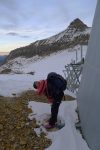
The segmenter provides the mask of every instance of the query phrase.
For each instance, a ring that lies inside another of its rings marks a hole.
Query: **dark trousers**
[[[57,121],[57,117],[59,109],[60,103],[61,105],[61,100],[62,100],[64,95],[63,91],[60,92],[56,94],[56,92],[53,96],[54,101],[51,107],[51,116],[49,122],[50,125],[54,125]]]
[[[60,102],[58,101],[59,102],[54,102],[51,107],[51,117],[49,121],[50,126],[51,125],[55,125],[55,124],[57,121],[57,117],[59,108],[61,101]]]

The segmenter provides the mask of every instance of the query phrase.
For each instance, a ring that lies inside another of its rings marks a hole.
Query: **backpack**
[[[47,83],[49,87],[50,84],[51,87],[51,91],[52,89],[54,93],[56,93],[62,92],[66,89],[67,83],[67,81],[60,75],[54,72],[52,72],[48,74],[47,79]],[[54,90],[55,90],[55,91],[54,92]]]

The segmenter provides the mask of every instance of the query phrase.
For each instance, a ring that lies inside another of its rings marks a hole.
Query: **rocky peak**
[[[71,22],[68,28],[73,28],[77,29],[81,31],[86,30],[84,29],[88,28],[88,26],[82,22],[79,18],[77,18]]]

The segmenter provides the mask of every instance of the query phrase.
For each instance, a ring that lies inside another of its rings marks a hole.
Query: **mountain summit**
[[[78,18],[74,20],[70,23],[70,24],[67,29],[49,38],[41,40],[39,40],[30,44],[30,45],[24,47],[18,48],[10,52],[10,53],[7,58],[7,60],[16,58],[17,57],[21,56],[28,57],[32,57],[36,55],[38,55],[42,56],[47,55],[51,53],[55,52],[72,47],[76,46],[78,44],[88,44],[88,42],[90,34],[90,28],[86,25],[79,19]]]
[[[81,31],[84,31],[87,27],[88,29],[88,26],[82,22],[78,17],[77,19],[76,19],[70,23],[69,27],[71,28],[75,28]]]

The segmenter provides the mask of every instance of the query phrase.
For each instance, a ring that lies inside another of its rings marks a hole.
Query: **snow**
[[[64,118],[65,124],[65,126],[61,129],[57,131],[47,132],[47,137],[51,139],[52,141],[52,145],[48,148],[45,150],[67,150],[65,149],[72,150],[90,150],[87,145],[83,138],[82,137],[79,131],[75,129],[75,124],[78,120],[77,115],[75,111],[76,107],[77,109],[77,105],[76,101],[71,101],[73,102],[62,102],[60,106],[58,116],[62,116],[60,117]],[[35,102],[31,101],[30,103],[29,101],[29,109],[30,107],[33,111],[33,114],[30,114],[29,119],[36,118],[39,122],[39,119],[42,120],[44,116],[44,114],[49,114],[50,112],[50,104],[47,104],[39,102]],[[39,136],[39,130],[36,130],[36,131]]]
[[[75,58],[76,56],[75,51],[69,52],[67,51],[69,50],[65,50],[56,54],[56,53],[44,58],[40,58],[36,57],[34,62],[34,58],[27,59],[23,58],[19,58],[15,60],[21,63],[20,64],[16,63],[15,64],[13,59],[13,64],[9,66],[13,68],[13,72],[16,68],[19,70],[23,72],[23,74],[13,74],[15,73],[9,74],[0,74],[0,95],[6,96],[10,96],[14,93],[18,94],[26,90],[33,89],[32,85],[35,80],[37,80],[46,78],[47,74],[52,71],[54,71],[60,74],[64,75],[62,70],[63,70],[65,65],[69,64],[71,61],[77,59]],[[52,145],[45,150],[90,150],[86,142],[82,137],[82,136],[78,130],[77,131],[75,127],[75,123],[78,120],[77,115],[75,111],[77,104],[76,99],[75,101],[67,102],[62,102],[59,109],[59,113],[58,115],[62,117],[64,119],[65,123],[65,127],[64,127],[60,130],[53,132],[49,132],[47,136],[48,136],[48,138],[52,139]],[[43,103],[30,101],[29,103],[29,107],[31,107],[33,111],[33,114],[30,114],[30,118],[36,117],[38,119],[42,119],[42,115],[46,113],[50,113],[50,104]],[[35,73],[34,75],[26,74],[31,71],[34,71]],[[75,96],[75,95],[70,92],[66,90],[65,93]],[[35,132],[37,132],[38,136],[39,134],[39,130]]]
[[[33,89],[32,85],[33,81],[33,76],[25,75],[23,74],[19,75],[15,74],[11,74],[7,75],[8,74],[2,74],[4,75],[0,75],[0,95],[5,96],[14,96],[11,94],[16,93],[14,94],[19,94],[24,91]]]
[[[84,29],[86,30],[81,32],[80,31],[73,35],[73,39],[81,34],[82,35],[90,34],[91,30],[91,28],[86,28],[88,29]]]
[[[0,69],[1,70],[4,68],[9,68],[9,66],[10,64],[10,68],[13,70],[12,74],[0,74],[0,95],[5,96],[12,96],[12,93],[14,93],[18,94],[26,90],[30,90],[33,89],[32,84],[34,81],[44,79],[42,78],[46,79],[48,73],[51,72],[56,72],[64,76],[63,70],[65,69],[64,66],[68,64],[74,60],[76,61],[76,53],[75,49],[79,50],[78,51],[77,53],[78,55],[78,59],[80,62],[80,47],[78,46],[76,47],[75,47],[74,51],[69,52],[71,51],[66,50],[56,53],[52,54],[49,56],[42,58],[37,56],[27,59],[20,57],[10,61],[8,65],[8,66],[3,65]],[[84,55],[86,54],[87,46],[83,46],[83,49]],[[35,72],[35,74],[34,75],[26,74],[30,72]],[[18,72],[17,71],[22,73],[24,74],[14,74],[14,72]]]

